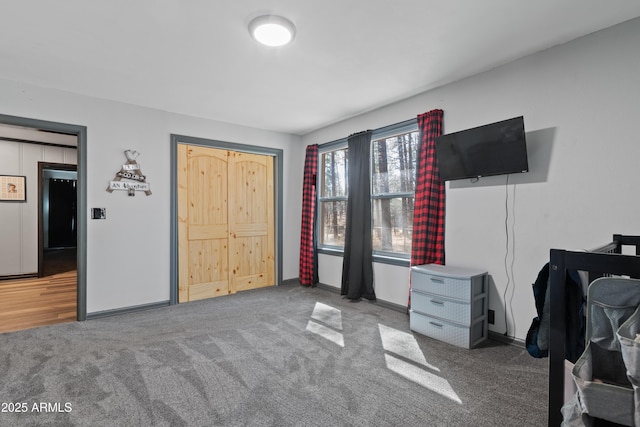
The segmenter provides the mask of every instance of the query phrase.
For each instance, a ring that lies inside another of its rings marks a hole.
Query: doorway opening
[[[66,154],[61,157],[54,154],[61,145],[75,148],[74,159],[77,163],[76,170],[75,190],[76,194],[74,226],[75,232],[76,271],[68,274],[73,276],[71,285],[75,292],[75,303],[69,315],[69,320],[85,321],[87,314],[86,285],[87,245],[87,196],[86,192],[87,172],[87,130],[85,126],[0,114],[0,127],[6,128],[7,132],[14,131],[21,134],[4,135],[3,140],[18,143],[31,143],[36,142],[42,145],[41,155],[23,156],[25,160],[33,161],[39,157],[41,161],[66,161]],[[41,269],[40,260],[45,258],[39,254],[41,248],[44,253],[44,242],[40,243],[45,237],[40,232],[40,224],[35,224],[39,215],[39,197],[32,196],[20,208],[20,212],[33,210],[33,214],[29,213],[18,220],[22,228],[13,233],[23,238],[18,242],[22,249],[19,253],[26,257],[33,257],[35,265],[27,268],[32,277],[45,272]],[[20,166],[25,171],[24,175],[33,174],[29,181],[34,186],[31,194],[36,194],[37,183],[40,179],[37,173],[36,162]],[[14,319],[16,312],[9,312],[19,306],[5,298],[6,305],[0,304],[0,317],[4,315],[8,319]],[[32,323],[36,318],[30,317],[19,329],[41,325]],[[74,144],[59,143],[59,136],[66,140],[69,136],[75,140]],[[16,289],[25,289],[29,284],[23,282],[11,284]],[[70,244],[68,235],[62,242],[54,243],[65,247]],[[24,279],[31,280],[35,286],[42,284],[42,279]],[[25,233],[33,233],[34,238],[24,239]],[[3,283],[3,288],[10,289],[9,284]],[[61,280],[57,277],[55,285],[60,285]],[[39,137],[45,138],[46,142],[38,141]],[[52,235],[54,242],[59,238]],[[56,295],[49,291],[44,294]],[[32,303],[36,300],[32,298],[28,301]],[[70,257],[65,253],[65,260]],[[28,263],[21,261],[20,265]],[[25,133],[30,136],[24,138]]]
[[[77,165],[39,162],[38,167],[39,184],[38,189],[39,198],[38,267],[38,277],[50,276],[66,272],[77,270],[77,232],[78,228],[77,207]]]

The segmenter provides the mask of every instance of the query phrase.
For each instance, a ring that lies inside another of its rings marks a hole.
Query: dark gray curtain
[[[344,253],[341,294],[352,300],[358,300],[363,297],[370,300],[376,300],[373,284],[371,217],[370,182],[370,154],[371,130],[351,135],[348,139],[348,195]]]

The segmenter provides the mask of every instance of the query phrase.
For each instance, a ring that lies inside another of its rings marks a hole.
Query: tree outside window
[[[387,252],[399,254],[409,254],[411,249],[416,160],[416,152],[418,144],[418,132],[414,131],[372,141],[372,207],[373,247],[374,251]]]
[[[322,153],[320,157],[320,164],[321,178],[319,196],[320,207],[319,211],[320,229],[321,230],[320,243],[322,245],[344,248],[344,243],[346,223],[347,179],[348,157],[346,148],[342,148]]]
[[[417,148],[419,144],[419,132],[415,123],[390,132],[373,134],[371,152],[371,165],[372,233],[374,254],[396,258],[408,258],[411,250]],[[348,152],[345,139],[324,149],[320,146],[319,158],[318,197],[319,204],[318,217],[319,248],[340,250],[344,248],[345,239],[347,195]]]

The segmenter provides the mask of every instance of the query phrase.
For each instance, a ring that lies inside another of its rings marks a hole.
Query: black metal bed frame
[[[611,275],[619,275],[640,278],[640,236],[630,236],[614,234],[612,242],[588,252],[580,252],[555,249],[550,249],[550,325],[549,348],[549,393],[548,426],[560,426],[562,421],[561,407],[564,403],[564,372],[566,323],[565,318],[565,282],[567,270],[587,271],[590,284],[595,278]],[[635,246],[635,255],[622,255],[622,246]]]

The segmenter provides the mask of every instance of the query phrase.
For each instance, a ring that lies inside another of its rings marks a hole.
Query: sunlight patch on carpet
[[[387,368],[393,372],[407,379],[420,385],[426,389],[433,391],[461,405],[462,402],[447,380],[426,370],[425,368],[440,373],[440,369],[433,365],[428,363],[423,353],[413,335],[402,331],[379,324],[379,329]],[[388,353],[396,354],[397,357]]]
[[[308,331],[318,335],[344,348],[344,337],[340,331],[342,331],[342,315],[341,310],[319,302],[316,302],[314,309],[311,315],[311,320],[309,320],[306,329]]]
[[[307,325],[306,330],[322,337],[340,346],[340,347],[344,347],[344,339],[342,334],[316,322],[309,321]]]
[[[439,372],[439,368],[432,365],[427,362],[413,335],[402,331],[379,324],[379,329],[383,347],[385,351],[391,352],[397,355],[433,370]]]
[[[388,354],[385,354],[385,360],[388,368],[392,371],[407,379],[416,383],[427,389],[435,392],[461,405],[462,402],[447,380],[443,378],[426,371],[419,367]]]
[[[341,310],[319,302],[316,302],[311,318],[315,320],[319,321],[328,326],[334,329],[342,330],[342,315]]]

